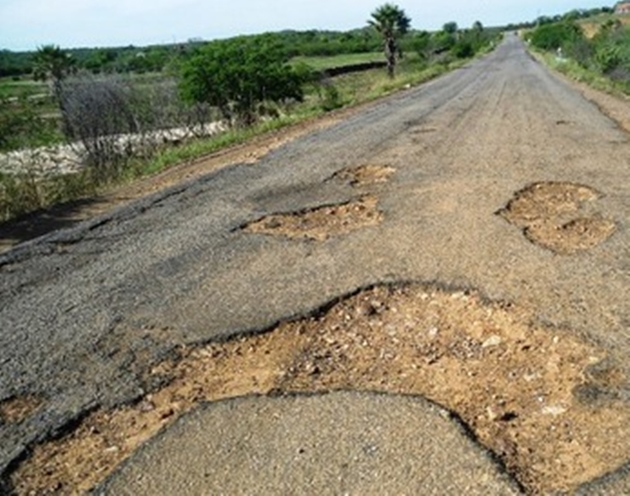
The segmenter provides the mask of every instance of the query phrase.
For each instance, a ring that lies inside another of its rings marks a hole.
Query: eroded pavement
[[[462,442],[444,447],[487,467],[480,488],[508,477],[510,490],[540,493],[560,491],[614,494],[629,488],[627,465],[630,461],[629,304],[630,272],[627,220],[630,209],[630,144],[627,133],[592,104],[529,57],[518,40],[510,36],[493,54],[429,84],[388,98],[339,123],[286,144],[252,164],[237,164],[146,198],[77,227],[26,244],[0,256],[0,416],[0,460],[7,488],[20,493],[86,491],[103,482],[122,462],[127,472],[170,439],[168,426],[179,429],[221,412],[223,402],[258,394],[263,410],[285,400],[299,405],[305,395],[345,390],[415,396],[422,414],[432,418],[445,408],[460,431],[437,430]],[[248,418],[243,425],[260,426],[260,440],[273,428]],[[444,470],[437,456],[430,472]],[[350,396],[359,403],[372,396]],[[430,439],[429,427],[417,437]],[[323,446],[321,460],[333,448]]]

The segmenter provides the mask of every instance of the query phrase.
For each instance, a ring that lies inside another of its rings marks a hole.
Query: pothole
[[[252,233],[278,235],[296,239],[309,239],[319,241],[324,241],[332,237],[351,232],[362,228],[379,224],[384,217],[377,207],[378,201],[375,197],[367,196],[347,203],[322,207],[295,213],[269,215],[260,220],[246,226],[243,230]]]
[[[505,208],[497,212],[509,222],[523,229],[525,237],[535,244],[559,254],[569,255],[594,248],[610,237],[616,229],[615,223],[597,213],[591,213],[588,207],[602,195],[587,186],[563,182],[548,182],[535,184],[518,192]]]
[[[332,179],[338,179],[348,183],[353,186],[367,186],[387,182],[396,171],[394,168],[387,166],[370,164],[359,167],[341,170],[334,175]]]
[[[145,441],[198,403],[253,394],[275,394],[347,390],[372,391],[423,396],[456,413],[469,427],[478,441],[500,457],[511,474],[532,493],[548,493],[571,490],[618,467],[630,458],[630,412],[626,404],[611,394],[603,401],[593,401],[583,392],[590,387],[613,390],[628,379],[600,350],[565,330],[533,325],[534,317],[527,309],[506,303],[486,301],[476,292],[450,291],[426,285],[377,286],[337,301],[310,317],[278,325],[264,334],[182,351],[180,361],[163,363],[151,370],[151,376],[170,377],[170,383],[134,405],[92,414],[69,436],[38,446],[11,476],[17,494],[42,493],[49,490],[65,493],[84,492],[95,486]]]
[[[0,423],[14,424],[18,423],[27,418],[37,411],[42,404],[42,400],[33,396],[16,396],[0,402]]]

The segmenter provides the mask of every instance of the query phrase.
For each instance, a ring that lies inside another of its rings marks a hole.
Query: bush
[[[186,100],[193,103],[203,102],[218,108],[227,121],[245,124],[251,124],[257,119],[256,108],[265,101],[278,103],[290,99],[301,101],[303,97],[302,85],[305,77],[287,63],[287,56],[278,45],[267,43],[262,39],[237,38],[232,40],[214,42],[207,45],[183,65],[181,84],[181,91]]]
[[[79,141],[84,147],[88,164],[107,176],[109,168],[116,168],[127,160],[132,154],[130,148],[121,144],[121,135],[137,134],[140,130],[133,108],[133,98],[130,86],[117,78],[99,79],[86,76],[64,81],[61,86],[60,102],[66,134],[69,139]]]
[[[343,103],[340,92],[337,88],[333,83],[329,81],[322,82],[320,97],[321,101],[320,106],[325,111],[330,111],[341,107]]]
[[[464,59],[472,57],[475,53],[475,49],[472,43],[468,41],[460,41],[453,47],[452,52],[455,57]]]
[[[584,37],[580,27],[571,22],[561,22],[559,23],[547,24],[540,26],[533,31],[530,39],[532,46],[539,49],[548,51],[555,50],[562,48],[567,44],[574,43]]]
[[[611,19],[602,24],[597,34],[591,39],[586,38],[575,24],[563,22],[541,26],[532,33],[531,44],[540,49],[551,50],[562,48],[563,52],[570,60],[571,64],[576,63],[581,69],[580,76],[596,81],[604,75],[608,82],[615,81],[614,85],[605,85],[606,89],[613,87],[626,92],[630,91],[630,30],[624,26],[616,19]]]
[[[438,54],[451,50],[455,45],[457,41],[455,35],[451,33],[445,31],[441,31],[434,34],[431,41],[431,45],[433,53]]]
[[[606,74],[614,70],[622,63],[621,52],[620,48],[611,44],[606,44],[596,48],[595,60],[600,71]]]
[[[594,55],[594,48],[592,43],[586,38],[582,37],[572,42],[566,44],[563,48],[566,56],[574,60],[583,67],[587,67],[590,65]]]

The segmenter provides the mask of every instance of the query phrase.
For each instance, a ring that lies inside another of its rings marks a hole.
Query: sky
[[[212,39],[287,29],[303,30],[310,29],[347,30],[365,26],[371,12],[385,1],[362,0],[0,0],[0,49],[18,50],[32,50],[44,44],[55,44],[65,48],[123,46],[132,45],[139,46],[187,41],[192,38]],[[533,20],[540,15],[552,15],[564,13],[575,8],[589,8],[611,5],[599,1],[577,0],[450,0],[401,0],[393,1],[406,11],[415,29],[438,30],[445,22],[454,21],[462,27],[469,27],[477,19],[487,26]]]

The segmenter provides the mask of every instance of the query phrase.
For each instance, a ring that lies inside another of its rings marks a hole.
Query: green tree
[[[560,23],[545,24],[538,27],[532,32],[530,40],[532,45],[537,48],[550,51],[562,48],[568,43],[574,42],[584,36],[582,31],[578,25],[570,22],[558,22]]]
[[[60,102],[62,83],[67,76],[75,71],[75,61],[70,54],[62,50],[59,46],[51,45],[46,45],[39,48],[33,57],[33,76],[35,80],[42,81],[47,81],[51,82],[53,94],[57,101]]]
[[[90,52],[83,63],[84,67],[94,73],[107,72],[111,70],[113,64],[117,57],[117,52],[113,49],[98,49]]]
[[[263,102],[279,102],[290,99],[302,100],[304,76],[287,63],[287,56],[280,47],[264,36],[253,38],[239,38],[231,40],[214,42],[207,45],[194,56],[183,64],[180,85],[183,97],[190,102],[204,102],[219,108],[225,119],[246,124],[252,123],[256,118],[256,109]]]
[[[395,74],[395,68],[397,61],[397,57],[399,53],[398,40],[409,31],[411,20],[400,7],[390,3],[387,3],[377,8],[371,15],[372,18],[367,22],[383,37],[385,55],[387,62],[387,68],[389,76],[393,78]]]
[[[412,44],[413,48],[418,54],[421,60],[425,61],[429,59],[433,48],[432,41],[430,33],[425,31],[421,31],[414,36]]]
[[[449,22],[444,24],[443,29],[444,32],[449,34],[454,35],[458,32],[459,28],[457,23],[455,22]]]

